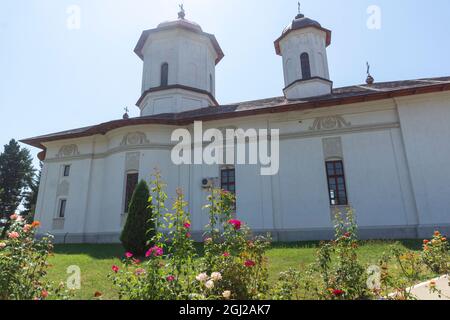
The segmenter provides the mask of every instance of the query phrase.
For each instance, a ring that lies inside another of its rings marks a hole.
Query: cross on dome
[[[179,5],[180,11],[178,14],[178,18],[181,19],[185,19],[185,12],[184,5],[182,4]]]

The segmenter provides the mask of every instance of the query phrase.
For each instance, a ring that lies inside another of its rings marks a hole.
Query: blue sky
[[[19,139],[94,124],[120,118],[125,106],[130,106],[131,116],[139,116],[138,109],[134,105],[140,95],[142,68],[142,62],[132,51],[143,29],[154,28],[159,22],[176,19],[179,0],[2,0],[0,11],[0,145],[4,145],[12,138]],[[319,21],[325,27],[333,31],[332,43],[328,50],[330,73],[336,87],[363,83],[365,79],[365,62],[370,61],[375,81],[386,81],[450,75],[450,48],[449,35],[450,0],[421,1],[415,0],[303,0],[302,5],[304,15]],[[200,24],[205,31],[215,34],[226,56],[217,67],[216,80],[217,99],[221,104],[282,95],[283,81],[281,58],[275,54],[273,43],[297,13],[297,0],[184,0],[187,18]],[[371,5],[377,5],[381,10],[381,29],[375,30],[367,28],[367,8]],[[67,29],[67,7],[77,5],[81,10],[80,30]],[[33,156],[39,150],[32,148]]]

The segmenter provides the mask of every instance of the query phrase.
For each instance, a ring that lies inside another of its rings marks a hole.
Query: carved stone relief
[[[122,146],[133,145],[138,145],[149,144],[150,142],[147,138],[145,134],[146,133],[138,132],[132,132],[134,133],[129,133],[125,135],[120,145]]]
[[[74,144],[70,144],[72,145],[68,145],[62,146],[56,156],[56,158],[62,158],[76,156],[80,154],[80,153],[78,150],[78,146]]]
[[[351,125],[351,123],[346,121],[342,116],[337,115],[335,116],[331,116],[319,117],[315,119],[313,124],[309,129],[310,131],[331,130],[335,129],[339,129],[352,126]]]

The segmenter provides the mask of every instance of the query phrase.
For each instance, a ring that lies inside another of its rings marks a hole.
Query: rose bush
[[[151,183],[151,195],[149,199],[149,206],[153,212],[151,224],[155,227],[148,232],[155,235],[148,240],[148,249],[145,255],[146,260],[142,262],[134,257],[132,252],[127,253],[122,262],[122,266],[113,266],[110,277],[117,288],[121,299],[140,300],[165,300],[188,299],[195,284],[194,268],[196,253],[190,231],[190,214],[184,209],[187,205],[182,190],[178,188],[176,198],[170,211],[166,206],[167,195],[165,191],[165,186],[158,171],[154,173]]]
[[[446,237],[436,232],[432,240],[425,240],[422,254],[395,245],[380,258],[378,265],[363,264],[358,257],[359,244],[356,221],[353,211],[337,212],[335,218],[335,240],[328,242],[322,242],[318,250],[315,263],[303,270],[288,269],[270,286],[268,282],[268,261],[265,253],[271,243],[268,236],[253,235],[250,229],[235,213],[235,196],[227,191],[212,189],[206,207],[209,219],[203,238],[203,255],[198,255],[192,240],[190,214],[186,209],[187,205],[182,191],[178,188],[173,205],[170,209],[166,207],[167,195],[160,174],[156,172],[151,182],[151,195],[148,203],[153,213],[151,234],[155,235],[148,240],[147,249],[143,262],[131,252],[125,253],[121,266],[112,266],[110,277],[118,289],[120,299],[163,300],[188,299],[195,300],[218,299],[224,300],[235,299],[318,299],[343,300],[366,299],[414,299],[409,288],[428,275],[424,272],[427,268],[438,274],[448,273],[448,245]],[[18,234],[10,233],[11,240]]]
[[[422,259],[426,266],[433,272],[440,275],[447,274],[450,272],[450,266],[449,251],[450,249],[447,238],[440,233],[439,231],[435,231],[432,240],[424,240],[423,243]]]
[[[204,249],[204,257],[198,258],[191,235],[191,225],[189,212],[185,210],[187,205],[182,191],[178,189],[176,198],[170,211],[166,206],[167,194],[159,173],[153,175],[149,204],[153,212],[154,237],[148,240],[149,248],[143,263],[132,258],[133,253],[129,252],[125,255],[121,266],[112,266],[111,280],[118,289],[120,298],[153,300],[176,299],[260,299],[267,290],[267,264],[264,253],[270,242],[261,236],[254,237],[247,226],[233,216],[235,198],[231,193],[220,190],[211,190],[211,194],[208,198],[209,204],[205,207],[209,213],[209,223],[205,234]]]
[[[53,286],[45,280],[49,266],[48,259],[51,254],[53,248],[51,235],[46,236],[39,240],[35,238],[36,231],[40,224],[37,220],[29,225],[21,216],[15,214],[10,217],[9,228],[6,234],[6,239],[0,240],[0,300],[43,300],[49,298],[65,298],[67,294],[64,290],[64,285]]]

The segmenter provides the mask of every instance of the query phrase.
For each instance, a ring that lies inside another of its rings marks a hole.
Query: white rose
[[[222,276],[220,272],[213,272],[211,275],[211,279],[215,281],[220,281],[222,278]]]
[[[200,282],[204,282],[208,280],[208,275],[206,273],[202,273],[196,276],[196,280]]]
[[[229,300],[231,297],[231,291],[227,290],[228,291],[224,291],[222,295],[225,299]]]
[[[208,289],[210,289],[214,288],[214,281],[210,280],[205,283],[205,287]]]

